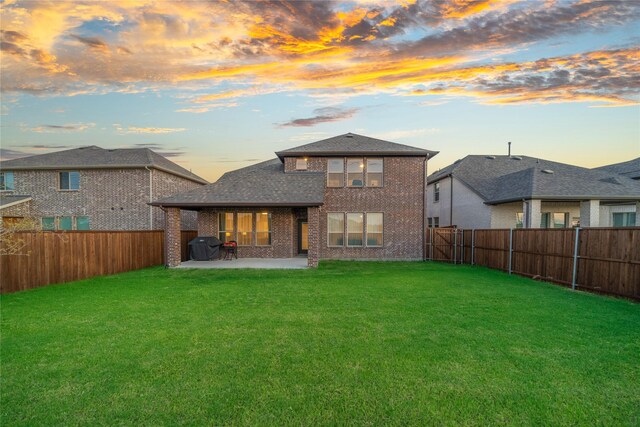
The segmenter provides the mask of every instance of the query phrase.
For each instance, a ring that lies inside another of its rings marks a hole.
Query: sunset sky
[[[5,1],[1,3],[1,156],[5,159],[88,145],[110,148],[150,147],[210,181],[218,178],[223,172],[275,157],[272,152],[348,132],[352,132],[441,152],[429,165],[432,171],[469,154],[506,154],[508,140],[514,153],[591,167],[640,157],[640,2],[471,0],[315,2],[95,1]]]

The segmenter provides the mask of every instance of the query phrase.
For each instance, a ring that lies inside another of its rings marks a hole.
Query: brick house
[[[94,146],[72,149],[0,162],[0,215],[5,225],[27,217],[40,219],[44,229],[57,230],[147,230],[164,228],[164,215],[160,208],[149,206],[149,202],[156,198],[194,189],[207,184],[205,180],[149,149],[117,149],[109,150]],[[181,221],[185,229],[196,229],[196,215],[191,212],[185,212]]]
[[[428,176],[427,198],[429,202],[427,212],[427,225],[436,227],[451,226],[470,229],[501,228],[563,228],[576,226],[587,227],[633,226],[638,224],[636,212],[640,210],[640,182],[610,170],[590,169],[526,156],[494,155],[470,155]],[[629,165],[639,165],[637,160],[623,164],[630,170]]]
[[[198,234],[204,236],[217,236],[223,241],[236,240],[241,257],[284,258],[307,254],[308,266],[316,266],[319,259],[422,260],[425,255],[425,197],[427,162],[436,152],[349,133],[339,136],[278,152],[277,158],[225,174],[216,182],[191,191],[156,200],[151,204],[166,209],[167,266],[180,265],[180,210],[192,210],[198,213]]]

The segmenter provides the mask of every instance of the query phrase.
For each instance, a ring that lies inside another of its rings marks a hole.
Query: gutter
[[[450,175],[449,173],[450,181],[450,212],[449,225],[453,227],[453,220],[452,222],[453,212],[453,183],[454,185],[453,177],[453,173],[451,173]]]
[[[145,166],[145,170],[149,171],[149,202],[151,203],[153,200],[153,180],[152,178],[153,174],[151,169],[147,166]],[[149,230],[153,230],[153,207],[154,206],[150,205],[149,210]]]

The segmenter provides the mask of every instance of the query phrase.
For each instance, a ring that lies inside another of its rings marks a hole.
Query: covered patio
[[[212,269],[304,269],[308,268],[308,262],[307,257],[301,256],[290,258],[241,258],[229,260],[199,261],[195,261],[191,260],[182,262],[177,268]]]

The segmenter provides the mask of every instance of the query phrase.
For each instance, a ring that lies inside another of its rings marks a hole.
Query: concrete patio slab
[[[241,258],[229,260],[199,261],[192,260],[183,262],[176,268],[192,268],[215,269],[300,269],[308,268],[306,257],[298,257],[294,258],[271,258],[267,259],[261,258]]]

